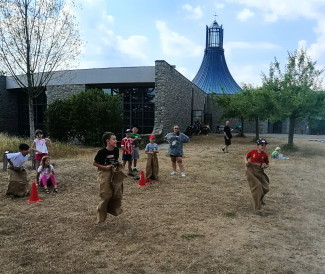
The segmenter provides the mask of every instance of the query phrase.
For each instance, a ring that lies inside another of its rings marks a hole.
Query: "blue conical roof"
[[[233,94],[242,90],[233,78],[227,66],[224,54],[223,43],[223,33],[222,24],[220,27],[215,20],[208,29],[207,26],[206,39],[206,48],[204,54],[203,60],[199,70],[192,82],[203,90],[208,93],[214,92],[218,94]]]

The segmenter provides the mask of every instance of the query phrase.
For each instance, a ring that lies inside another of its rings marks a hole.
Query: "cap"
[[[148,137],[151,139],[155,139],[156,138],[155,135],[152,134]]]
[[[265,144],[265,145],[268,144],[266,140],[264,139],[258,139],[257,142],[258,145]]]
[[[126,128],[125,133],[127,133],[131,132],[131,129],[127,129]]]
[[[279,147],[276,147],[275,150],[278,151],[282,148]]]

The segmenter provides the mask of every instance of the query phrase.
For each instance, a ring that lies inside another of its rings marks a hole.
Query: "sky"
[[[84,44],[78,68],[98,68],[117,67],[154,66],[156,60],[164,60],[171,65],[175,65],[177,70],[190,80],[194,78],[199,69],[202,62],[205,48],[206,26],[210,26],[215,19],[224,28],[224,50],[228,68],[236,82],[240,85],[244,84],[261,85],[262,73],[268,74],[271,62],[277,59],[284,69],[288,55],[301,48],[305,49],[313,61],[317,61],[318,68],[325,68],[325,0],[225,0],[221,1],[205,0],[80,0],[81,8],[77,13],[77,19],[79,24],[81,37]]]

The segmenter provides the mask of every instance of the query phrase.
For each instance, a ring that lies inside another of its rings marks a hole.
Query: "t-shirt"
[[[94,159],[95,162],[101,165],[105,165],[103,166],[114,164],[118,161],[119,157],[119,150],[116,146],[113,150],[109,150],[106,148],[104,148],[98,151]]]
[[[262,152],[258,152],[258,150],[256,149],[249,151],[246,156],[251,159],[249,160],[253,163],[264,163],[269,164],[269,161],[268,154],[263,151]]]
[[[148,143],[145,148],[145,151],[150,152],[154,151],[152,150],[159,151],[159,148],[157,144],[155,142],[154,144]]]
[[[49,165],[51,166],[44,168],[42,167],[44,166],[40,165],[37,171],[39,173],[42,175],[44,174],[48,177],[46,178],[49,179],[49,177],[52,172],[53,170],[54,172],[54,168],[53,165]],[[41,175],[39,178],[40,182],[41,180]]]
[[[42,152],[42,153],[46,153],[46,154],[48,153],[48,149],[46,145],[46,140],[44,139],[37,139],[37,137],[34,141],[35,145],[36,145],[36,149]],[[35,153],[38,154],[38,152]]]
[[[233,138],[232,137],[231,130],[229,126],[225,126],[224,129],[224,131],[229,139]]]
[[[16,168],[21,168],[25,162],[29,159],[30,155],[28,154],[25,156],[23,156],[21,152],[17,152],[19,153],[9,153],[5,155],[7,155],[7,159],[10,159],[15,169]]]
[[[123,147],[130,153],[128,154],[132,154],[134,146],[134,140],[132,138],[128,138],[126,137],[122,139],[121,145],[122,149]],[[126,151],[123,150],[123,154],[127,154]]]
[[[137,134],[131,133],[131,137],[132,139],[139,138],[140,138],[140,134]],[[139,140],[134,140],[134,146],[136,149],[139,145]]]

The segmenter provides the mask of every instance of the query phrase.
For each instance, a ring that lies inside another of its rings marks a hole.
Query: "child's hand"
[[[264,169],[268,167],[266,163],[262,163],[261,165],[261,169],[262,168]]]

